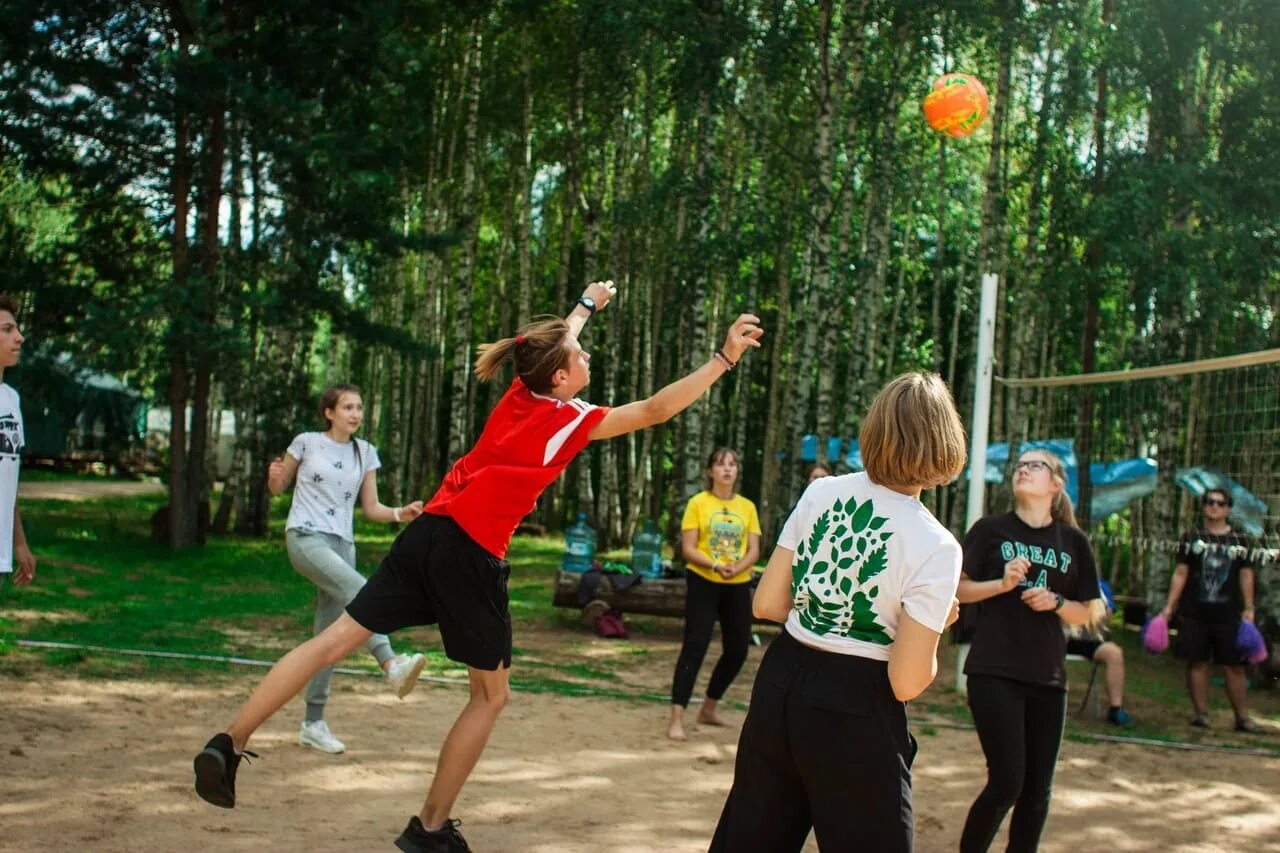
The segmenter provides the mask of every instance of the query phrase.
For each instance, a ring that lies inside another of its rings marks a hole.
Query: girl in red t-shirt
[[[250,735],[301,689],[313,673],[340,660],[372,636],[412,625],[438,624],[447,656],[468,666],[471,696],[442,746],[427,801],[395,842],[402,851],[468,850],[449,813],[509,697],[511,625],[506,588],[509,567],[503,557],[517,522],[532,509],[539,495],[589,441],[612,438],[664,422],[693,403],[751,347],[758,347],[762,333],[758,317],[743,313],[732,323],[722,347],[697,369],[646,399],[614,408],[594,407],[575,398],[590,382],[590,358],[577,339],[587,320],[608,303],[615,292],[611,282],[591,283],[567,317],[535,321],[515,336],[481,347],[475,373],[481,381],[495,378],[509,359],[517,376],[489,417],[475,446],[453,466],[424,512],[398,536],[384,562],[334,625],[282,657],[250,696],[228,728],[214,737],[194,761],[197,793],[209,803],[228,808],[235,806],[235,774]]]

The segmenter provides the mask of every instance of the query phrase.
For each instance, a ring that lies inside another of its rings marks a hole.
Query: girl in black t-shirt
[[[980,603],[973,644],[965,665],[969,704],[988,766],[988,783],[970,808],[960,843],[962,853],[986,852],[1008,809],[1013,808],[1008,851],[1035,851],[1049,810],[1052,782],[1065,719],[1066,693],[1064,623],[1072,627],[1100,619],[1105,610],[1101,601],[1094,558],[1087,539],[1076,523],[1060,458],[1039,449],[1023,453],[1014,469],[1015,512],[980,519],[965,537],[962,573],[957,595],[961,603]]]

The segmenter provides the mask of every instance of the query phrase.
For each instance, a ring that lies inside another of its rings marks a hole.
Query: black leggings
[[[713,670],[707,692],[707,697],[719,701],[745,663],[750,640],[752,623],[751,600],[751,585],[746,583],[728,584],[714,583],[690,571],[686,573],[687,593],[683,642],[673,677],[672,704],[686,707],[690,700],[698,672],[709,647],[715,623],[718,617],[722,631],[722,653]]]
[[[968,701],[988,767],[988,783],[970,808],[960,843],[960,853],[984,853],[988,849],[1006,813],[1013,807],[1007,851],[1013,853],[1036,851],[1049,810],[1053,778],[1065,720],[1066,691],[1061,688],[1027,683],[990,675],[971,675],[968,679]]]

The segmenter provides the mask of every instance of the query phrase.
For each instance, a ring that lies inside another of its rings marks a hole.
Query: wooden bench
[[[553,599],[553,606],[582,609],[584,618],[590,624],[599,613],[608,608],[616,608],[624,613],[684,617],[687,586],[684,578],[644,578],[637,584],[622,592],[616,591],[607,573],[602,577],[592,599],[585,607],[578,602],[578,589],[583,574],[561,570],[558,572]]]
[[[593,597],[585,606],[579,604],[578,589],[583,574],[560,570],[557,575],[553,599],[553,606],[581,609],[583,623],[589,627],[593,626],[596,616],[608,609],[613,608],[625,613],[684,618],[687,584],[684,577],[668,578],[655,578],[645,577],[638,583],[621,592],[615,590],[608,573],[602,577]],[[757,625],[777,625],[769,620],[754,620]]]

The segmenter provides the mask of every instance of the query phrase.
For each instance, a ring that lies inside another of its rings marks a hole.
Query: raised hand
[[[611,279],[601,282],[593,282],[588,285],[583,295],[592,299],[598,312],[605,307],[616,293],[616,287]]]
[[[745,313],[738,316],[728,331],[722,350],[723,354],[733,362],[737,362],[749,347],[760,347],[759,339],[765,333],[759,325],[761,319],[755,315]]]
[[[1006,592],[1018,586],[1025,578],[1030,566],[1030,562],[1025,556],[1017,556],[1006,563],[1001,581],[1001,588]]]

